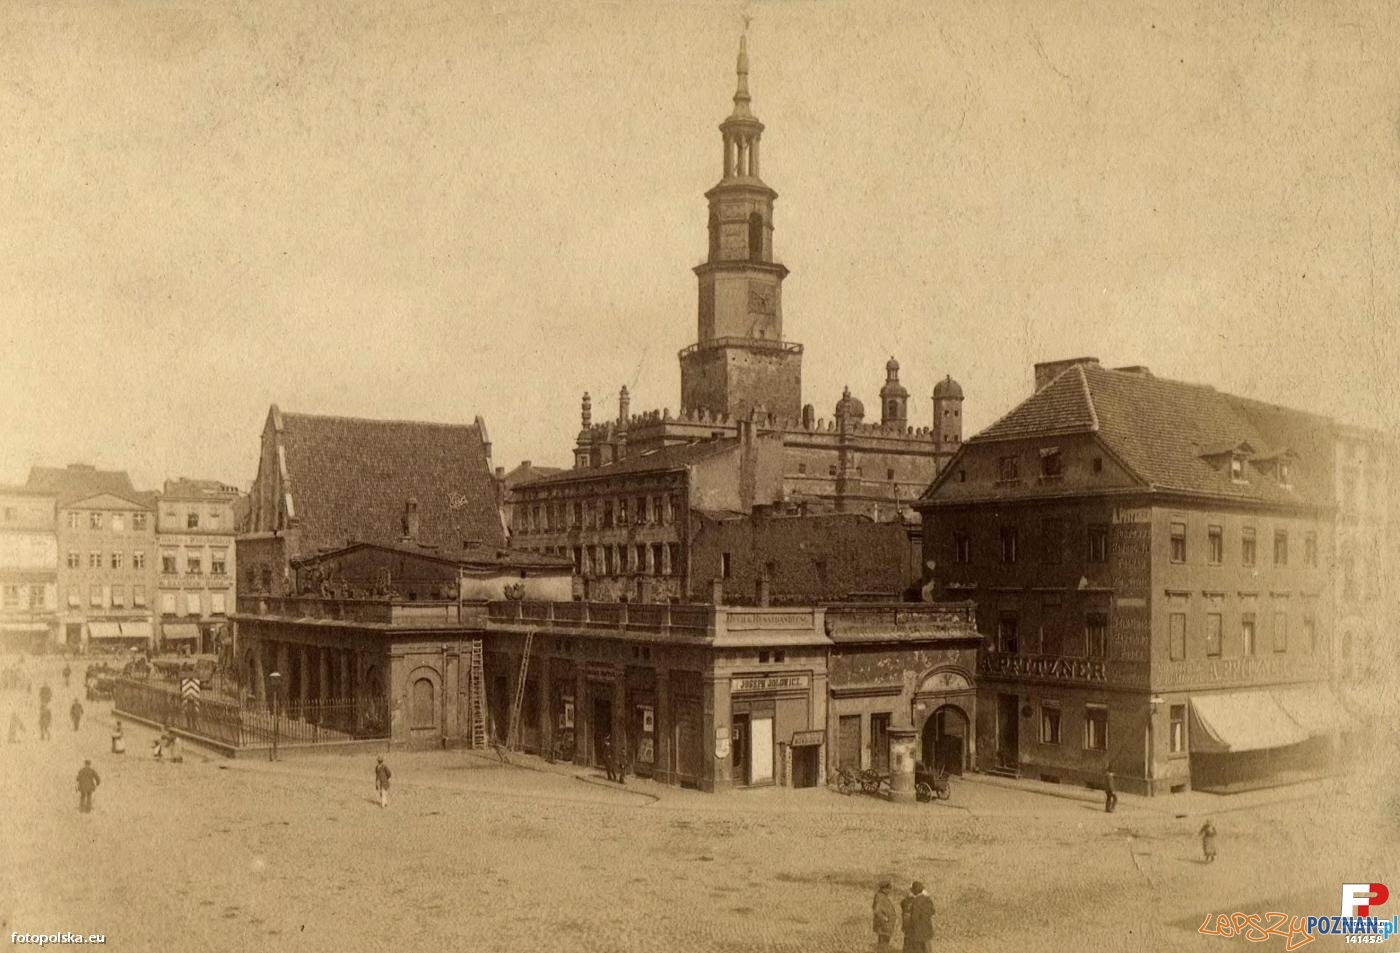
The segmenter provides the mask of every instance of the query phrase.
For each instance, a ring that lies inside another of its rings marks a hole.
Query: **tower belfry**
[[[700,410],[733,418],[746,416],[759,405],[778,418],[798,419],[801,404],[800,381],[801,346],[782,339],[781,287],[788,270],[773,258],[773,205],[778,195],[760,177],[760,140],[765,127],[752,112],[746,35],[741,37],[737,63],[737,82],[731,114],[720,124],[723,150],[721,180],[705,194],[709,204],[708,259],[694,269],[698,279],[697,342],[680,353],[683,410]]]

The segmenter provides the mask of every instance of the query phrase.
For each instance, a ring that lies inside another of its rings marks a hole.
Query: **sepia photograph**
[[[0,946],[127,951],[387,951],[646,953],[1195,953],[1400,950],[1400,9],[1392,0],[92,0],[6,0],[0,13]]]

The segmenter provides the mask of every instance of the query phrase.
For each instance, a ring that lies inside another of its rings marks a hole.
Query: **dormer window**
[[[1235,455],[1231,457],[1230,466],[1231,480],[1236,483],[1246,483],[1248,482],[1245,472],[1245,462],[1243,456]]]

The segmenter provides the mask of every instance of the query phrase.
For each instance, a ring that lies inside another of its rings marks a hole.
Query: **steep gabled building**
[[[239,586],[246,591],[286,594],[291,590],[291,560],[357,542],[409,542],[451,550],[477,546],[503,547],[507,543],[501,517],[499,484],[492,473],[489,438],[480,416],[470,425],[367,419],[285,413],[272,406],[262,432],[258,471],[250,496],[246,530],[238,539]]]

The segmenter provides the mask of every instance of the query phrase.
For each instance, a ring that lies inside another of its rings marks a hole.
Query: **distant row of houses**
[[[236,488],[209,480],[169,479],[160,492],[136,491],[126,473],[75,463],[63,468],[33,466],[24,485],[0,486],[0,652],[117,650],[140,646],[215,652],[227,634],[226,620],[235,607],[236,553],[234,538],[242,496]]]

